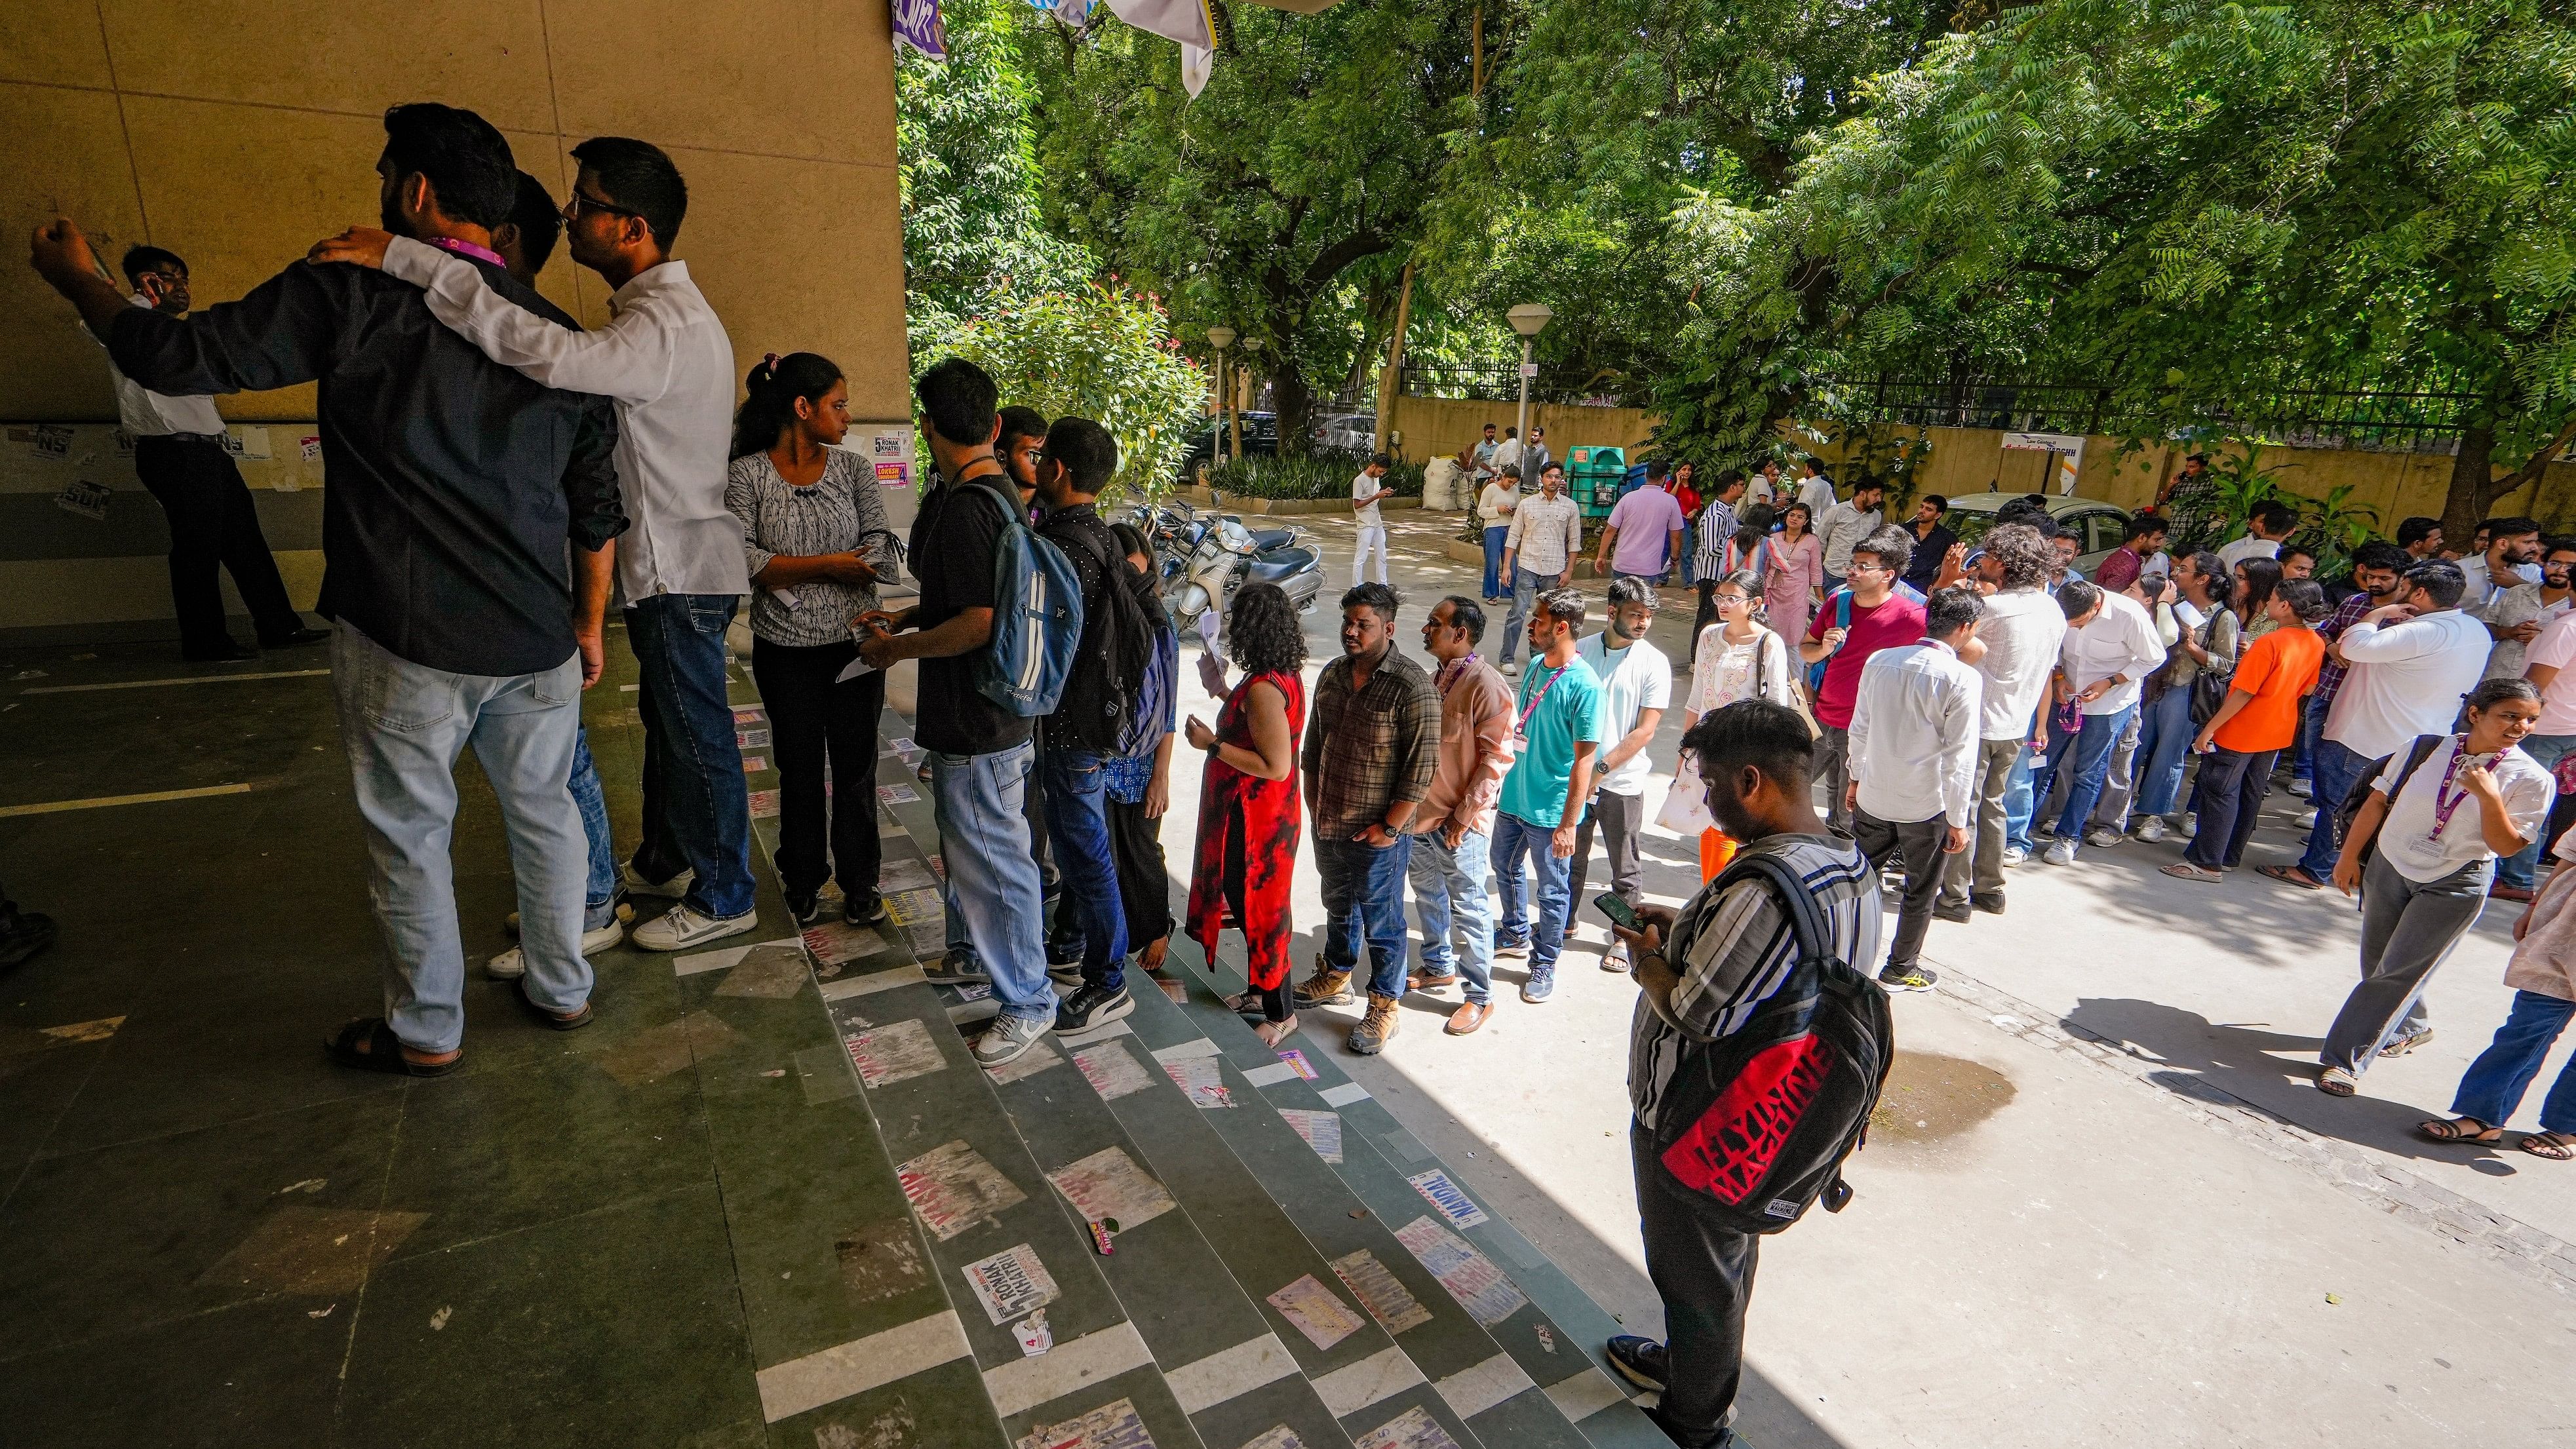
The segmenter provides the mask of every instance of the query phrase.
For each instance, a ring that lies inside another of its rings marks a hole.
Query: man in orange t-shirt
[[[2265,609],[2279,627],[2248,645],[2240,657],[2224,702],[2200,731],[2193,748],[2202,755],[2198,828],[2182,862],[2163,868],[2165,875],[2208,883],[2241,862],[2277,752],[2294,746],[2306,696],[2315,690],[2326,647],[2311,626],[2330,612],[2320,585],[2309,579],[2281,582]]]

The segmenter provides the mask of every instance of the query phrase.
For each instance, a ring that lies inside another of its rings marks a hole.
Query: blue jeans
[[[2133,705],[2112,713],[2083,715],[2080,731],[2072,735],[2062,734],[2052,717],[2049,777],[2066,768],[2075,771],[2055,833],[2066,840],[2080,840],[2087,821],[2099,799],[2109,772],[2114,747],[2137,708]],[[2047,785],[2038,786],[2044,799]]]
[[[2007,846],[2028,853],[2034,849],[2030,829],[2036,805],[2034,751],[2026,739],[2020,747],[2011,768],[2003,798]]]
[[[1083,977],[1112,991],[1123,987],[1123,964],[1128,949],[1123,904],[1108,825],[1102,756],[1091,751],[1049,748],[1041,757],[1048,840],[1063,884],[1060,912],[1071,914],[1083,937]]]
[[[2189,747],[2198,729],[2191,721],[2191,686],[2168,688],[2143,709],[2134,777],[2136,783],[2132,814],[2139,818],[2171,815],[2175,809],[2189,756]]]
[[[2321,804],[2300,866],[2318,881],[2329,881],[2340,853],[2340,843],[2335,839],[2333,814],[2356,780],[2372,768],[2375,762],[2320,734],[2311,760],[2313,795]]]
[[[930,752],[935,820],[943,841],[946,945],[979,963],[989,973],[1002,1014],[1052,1021],[1057,1001],[1048,981],[1043,946],[1043,901],[1025,810],[1035,753],[1033,744],[1024,743],[1007,750],[975,756]]]
[[[602,929],[614,920],[619,878],[603,791],[586,740],[586,729],[577,729],[570,781],[570,793],[578,811],[588,848],[584,925],[585,931]]]
[[[2512,1116],[2570,1018],[2576,1016],[2576,1002],[2519,989],[2506,1022],[2499,1027],[2491,1043],[2472,1064],[2459,1084],[2451,1110],[2454,1114],[2473,1117],[2490,1126],[2501,1126]],[[2576,1132],[2576,1058],[2570,1058],[2544,1100],[2539,1120],[2544,1130],[2556,1133]]]
[[[2530,889],[2535,885],[2537,863],[2548,842],[2545,821],[2531,844],[2498,864],[2498,879],[2503,883],[2523,889]],[[2545,770],[2553,769],[2561,758],[2576,750],[2576,735],[2533,735],[2525,736],[2519,747]]]
[[[454,763],[469,744],[500,804],[516,887],[526,972],[522,988],[538,1005],[560,1013],[577,1012],[590,996],[594,977],[580,950],[587,849],[579,813],[567,788],[580,726],[581,665],[576,653],[552,669],[508,678],[465,675],[430,669],[391,654],[344,621],[333,634],[330,663],[341,733],[368,848],[370,896],[383,938],[382,980],[386,1019],[401,1042],[425,1053],[444,1053],[462,1044],[465,965],[454,894],[450,852],[457,799]]]
[[[1821,586],[1824,594],[1828,599],[1838,589],[1842,588],[1846,582],[1846,576],[1835,575],[1827,571],[1820,571]]]
[[[1483,533],[1484,571],[1481,597],[1488,602],[1501,598],[1504,592],[1504,581],[1501,576],[1501,565],[1509,530],[1507,524],[1487,527]]]
[[[1515,565],[1510,610],[1501,647],[1500,665],[1512,663],[1516,651],[1525,640],[1525,625],[1539,594],[1556,588],[1554,575],[1541,575]]]
[[[1371,959],[1366,991],[1373,997],[1400,998],[1404,993],[1407,960],[1403,894],[1412,837],[1399,837],[1394,844],[1380,849],[1355,841],[1314,840],[1313,844],[1326,920],[1323,957],[1327,970],[1356,971],[1363,939]]]
[[[637,706],[645,727],[642,840],[633,860],[637,874],[650,881],[667,880],[686,867],[696,874],[684,904],[710,918],[731,920],[753,910],[755,888],[750,866],[748,793],[727,688],[726,632],[739,602],[732,596],[664,594],[628,605],[628,639],[641,667]]]
[[[1481,1005],[1490,1001],[1491,959],[1494,941],[1494,915],[1490,892],[1490,842],[1487,836],[1468,830],[1453,851],[1439,830],[1413,834],[1408,872],[1421,939],[1420,957],[1425,975],[1446,975],[1454,969],[1461,977],[1464,1000]]]
[[[1531,972],[1552,971],[1559,955],[1569,916],[1571,860],[1555,858],[1550,847],[1554,827],[1532,824],[1506,813],[1498,815],[1489,855],[1497,878],[1499,909],[1494,933],[1495,943],[1529,943]],[[1536,929],[1525,917],[1526,890],[1521,868],[1525,856],[1536,876]]]

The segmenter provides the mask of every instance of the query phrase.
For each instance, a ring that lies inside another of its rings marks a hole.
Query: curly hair
[[[1231,605],[1228,658],[1248,676],[1273,671],[1295,673],[1301,669],[1307,656],[1297,610],[1277,585],[1256,582],[1244,585],[1236,594]]]
[[[2034,527],[2019,522],[1995,526],[1982,541],[1983,550],[1996,564],[2002,575],[2000,587],[2007,590],[2039,588],[2046,583],[2055,566],[2055,552],[2049,541]]]

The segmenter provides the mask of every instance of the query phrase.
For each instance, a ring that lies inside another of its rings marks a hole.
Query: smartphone
[[[1630,905],[1614,893],[1605,892],[1595,897],[1593,905],[1615,924],[1632,931],[1642,929],[1642,920]]]

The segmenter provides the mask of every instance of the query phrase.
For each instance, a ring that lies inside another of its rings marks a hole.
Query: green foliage
[[[1208,469],[1207,482],[1221,495],[1286,501],[1348,499],[1356,475],[1368,464],[1368,454],[1354,451],[1318,448],[1303,456],[1250,455],[1218,464]],[[1401,496],[1420,498],[1424,487],[1424,466],[1399,461],[1391,465],[1383,483]]]
[[[1148,495],[1160,489],[1179,462],[1208,391],[1208,380],[1171,339],[1161,307],[1149,296],[1091,283],[1074,288],[1008,297],[991,310],[959,322],[915,357],[922,368],[948,355],[966,357],[993,375],[1005,400],[1031,406],[1047,416],[1079,415],[1099,422],[1117,438],[1121,457],[1113,485]]]

